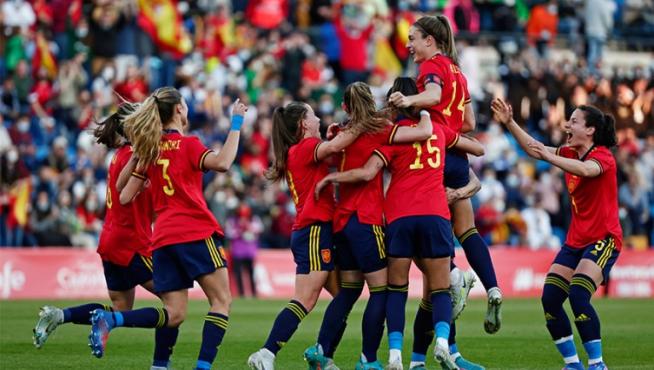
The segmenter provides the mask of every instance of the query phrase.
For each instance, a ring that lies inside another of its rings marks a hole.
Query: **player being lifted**
[[[592,106],[582,105],[575,109],[565,127],[567,138],[566,144],[558,148],[548,147],[533,139],[512,119],[512,108],[500,99],[495,99],[491,106],[495,119],[504,124],[522,147],[531,157],[549,162],[565,171],[565,183],[570,195],[572,218],[565,243],[553,261],[543,287],[542,301],[547,327],[556,346],[563,358],[568,370],[584,369],[577,354],[569,320],[563,308],[564,301],[569,298],[574,317],[574,321],[589,359],[588,370],[603,370],[608,369],[603,362],[599,318],[590,301],[597,287],[608,278],[610,270],[617,259],[622,246],[622,231],[619,221],[616,162],[609,149],[617,144],[614,117]]]
[[[109,296],[112,302],[111,306],[98,303],[91,303],[62,309],[48,305],[41,309],[39,320],[34,330],[34,345],[40,349],[59,325],[67,323],[91,325],[91,312],[98,308],[108,311],[125,311],[133,309],[135,288],[138,284],[154,294],[154,285],[152,279],[152,261],[150,253],[152,213],[152,198],[148,187],[129,204],[123,205],[118,201],[120,192],[126,181],[119,182],[119,175],[130,159],[132,151],[130,143],[126,140],[123,128],[123,119],[138,108],[137,104],[123,103],[116,112],[98,124],[94,132],[97,142],[116,150],[108,169],[106,200],[106,214],[97,250],[101,258]],[[165,369],[168,365],[171,353],[177,338],[178,328],[161,327],[155,330],[155,349],[152,370]]]
[[[209,170],[224,172],[229,169],[235,158],[244,114],[248,108],[237,100],[233,105],[231,128],[223,147],[218,153],[206,148],[197,137],[183,135],[188,126],[188,108],[179,91],[171,87],[164,87],[154,91],[144,102],[137,111],[125,118],[125,129],[134,146],[133,159],[122,174],[132,174],[120,195],[120,203],[127,204],[144,188],[146,180],[151,181],[155,218],[152,241],[154,269],[153,276],[155,291],[160,294],[164,303],[164,309],[146,308],[121,312],[110,312],[98,309],[94,311],[92,318],[93,325],[89,338],[93,353],[98,357],[103,354],[109,333],[113,329],[120,326],[149,328],[164,327],[178,327],[185,320],[189,290],[197,280],[208,299],[211,308],[204,319],[201,346],[195,369],[210,369],[227,328],[231,297],[224,253],[220,244],[224,233],[207,207],[202,192],[202,172]]]

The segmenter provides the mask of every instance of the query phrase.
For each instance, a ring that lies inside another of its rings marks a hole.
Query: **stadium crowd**
[[[244,260],[252,256],[253,240],[265,248],[287,248],[295,209],[284,185],[271,184],[262,177],[271,159],[270,137],[272,109],[293,99],[309,101],[326,125],[345,119],[340,106],[344,86],[359,79],[370,83],[381,107],[391,81],[399,74],[414,75],[405,46],[408,27],[421,12],[442,11],[452,19],[462,39],[461,65],[468,78],[479,127],[476,136],[485,144],[486,156],[471,162],[483,185],[474,199],[478,229],[491,245],[559,248],[570,220],[561,170],[529,159],[503,127],[491,119],[490,102],[495,96],[507,99],[513,106],[521,125],[548,145],[561,145],[565,140],[561,125],[576,105],[591,103],[616,116],[620,144],[617,153],[621,215],[627,245],[651,245],[654,233],[654,64],[637,67],[613,67],[602,62],[602,48],[609,40],[626,40],[623,46],[651,53],[651,45],[636,42],[654,31],[654,3],[650,1],[593,1],[593,7],[585,7],[585,1],[488,1],[458,0],[418,1],[245,0],[161,1],[158,9],[138,1],[16,0],[3,2],[1,11],[0,106],[0,246],[72,245],[95,248],[103,217],[107,169],[111,154],[103,146],[95,144],[89,132],[96,121],[113,111],[122,100],[139,101],[158,86],[175,85],[188,102],[191,131],[208,146],[219,149],[229,130],[228,104],[237,97],[249,105],[237,162],[230,173],[205,175],[205,199],[219,222],[234,230],[227,235],[240,240]],[[489,65],[487,54],[496,57]]]

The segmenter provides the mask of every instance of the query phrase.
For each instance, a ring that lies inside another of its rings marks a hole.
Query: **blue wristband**
[[[232,116],[231,125],[231,130],[239,131],[242,125],[244,120],[244,116],[242,115],[234,115]]]

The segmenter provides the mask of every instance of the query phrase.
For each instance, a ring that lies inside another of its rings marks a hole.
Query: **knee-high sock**
[[[370,296],[363,315],[362,324],[362,331],[363,335],[362,342],[362,351],[368,362],[372,362],[377,361],[377,351],[380,345],[384,330],[384,323],[386,315],[387,286],[381,286],[377,287],[370,287]]]
[[[212,312],[208,312],[205,318],[202,335],[202,342],[196,365],[197,369],[210,369],[213,362],[217,354],[218,347],[221,343],[227,328],[229,318],[222,314]]]
[[[341,284],[341,288],[336,296],[329,304],[325,313],[318,338],[318,344],[320,344],[325,354],[330,353],[333,355],[332,345],[336,342],[335,340],[344,324],[354,304],[358,299],[361,294],[363,287],[363,283],[349,283],[345,282]]]
[[[71,322],[75,324],[90,325],[91,323],[91,312],[97,309],[102,309],[106,311],[112,311],[111,306],[103,304],[97,303],[89,303],[82,305],[76,306],[63,309],[63,313],[64,317],[63,322],[67,323]]]
[[[590,301],[596,289],[596,286],[592,278],[583,274],[575,274],[571,280],[570,289],[570,301],[573,312],[575,316],[575,324],[579,332],[582,341],[589,357],[589,363],[592,364],[602,361],[602,351],[601,342],[600,323],[599,318]]]
[[[547,328],[558,350],[566,363],[575,363],[579,361],[575,344],[573,339],[572,330],[569,320],[563,308],[564,301],[568,298],[568,294],[570,289],[568,281],[558,274],[550,273],[546,278],[541,300],[545,315],[546,323]]]
[[[414,340],[411,361],[424,362],[426,358],[426,354],[434,336],[434,332],[432,314],[432,305],[430,300],[428,301],[422,299],[419,305],[414,322],[413,332],[414,334]]]
[[[403,334],[405,323],[405,309],[408,293],[408,284],[402,285],[394,285],[388,284],[388,294],[386,306],[386,316],[388,328],[389,348],[391,350],[402,350],[403,342]]]
[[[280,349],[285,345],[297,329],[301,321],[305,318],[309,311],[298,301],[292,300],[287,305],[278,315],[274,323],[268,338],[264,346],[274,354],[277,354]]]
[[[153,366],[158,367],[167,367],[180,330],[177,328],[162,327],[155,330],[155,346],[153,360]]]
[[[450,323],[452,319],[452,303],[449,288],[445,289],[439,289],[431,292],[432,314],[432,320],[434,324],[435,338],[438,345],[448,349],[448,339],[450,335]]]
[[[488,248],[488,246],[479,234],[476,228],[472,228],[461,235],[458,239],[463,248],[469,263],[472,268],[478,276],[487,291],[492,288],[498,286],[493,263]]]

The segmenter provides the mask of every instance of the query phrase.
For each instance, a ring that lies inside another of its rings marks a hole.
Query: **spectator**
[[[530,249],[534,249],[547,248],[552,249],[561,247],[561,242],[552,232],[551,221],[549,215],[543,207],[543,199],[537,194],[527,198],[528,207],[521,212],[524,221],[526,225],[526,242]]]
[[[259,237],[263,231],[263,225],[258,216],[252,215],[252,211],[249,206],[241,203],[235,215],[228,219],[226,230],[226,235],[230,242],[230,250],[232,258],[233,268],[233,273],[236,278],[239,295],[241,297],[245,297],[244,278],[244,273],[249,282],[251,297],[257,297],[255,281],[254,264],[259,242]]]
[[[598,64],[600,63],[602,58],[604,45],[613,28],[613,14],[616,10],[615,3],[610,0],[599,0],[593,1],[587,0],[584,10],[584,15],[585,33],[587,37],[588,50],[587,51],[587,63],[590,70],[593,74],[597,73]]]

